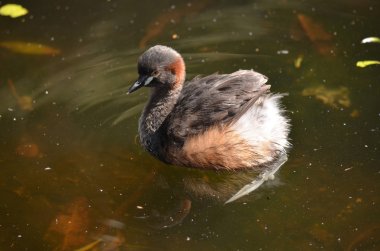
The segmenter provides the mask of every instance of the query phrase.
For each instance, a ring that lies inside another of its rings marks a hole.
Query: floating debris
[[[361,43],[363,44],[368,43],[380,43],[380,38],[378,37],[369,37],[362,39]]]
[[[283,54],[281,55],[285,55],[289,54],[289,51],[287,50],[279,50],[278,49],[277,54],[279,55]]]
[[[37,55],[47,55],[52,56],[60,54],[61,52],[60,50],[49,46],[38,43],[19,41],[2,41],[4,42],[0,42],[0,46],[13,52],[24,54]]]
[[[26,15],[28,12],[28,10],[22,6],[17,4],[7,4],[1,7],[0,8],[0,15],[4,16],[8,16],[12,18],[15,18]]]
[[[299,55],[294,61],[294,66],[297,70],[298,69],[300,68],[303,61],[304,57],[303,55]]]
[[[351,101],[349,97],[349,91],[347,87],[341,87],[333,89],[326,88],[324,85],[319,85],[321,86],[307,88],[302,91],[302,96],[313,96],[318,100],[322,101],[325,104],[330,106],[334,108],[342,107],[346,107],[346,108],[350,107],[351,103]]]
[[[179,39],[179,35],[175,33],[173,34],[172,35],[172,39],[175,40]]]
[[[351,170],[355,167],[347,167],[349,168],[345,168],[344,171],[346,172]]]
[[[357,61],[356,66],[362,68],[372,65],[379,65],[380,63],[380,61],[376,60],[365,60],[363,61]]]

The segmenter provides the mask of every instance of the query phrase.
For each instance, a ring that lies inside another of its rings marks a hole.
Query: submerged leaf
[[[32,97],[28,96],[20,96],[17,91],[16,88],[11,79],[8,80],[8,85],[12,94],[17,101],[19,106],[21,110],[26,111],[32,111],[33,109],[33,101]]]
[[[160,229],[170,228],[182,223],[189,213],[190,212],[192,203],[190,199],[184,198],[181,202],[176,208],[172,208],[175,210],[171,210],[170,209],[169,214],[161,214],[157,211],[152,219],[153,221],[150,225],[155,228]]]
[[[81,248],[75,250],[78,251],[84,251],[93,250],[102,240],[100,239],[98,239],[88,244]]]
[[[28,12],[29,11],[22,6],[17,4],[7,4],[1,7],[0,8],[0,15],[5,16],[9,16],[12,18],[16,18],[27,14]]]
[[[157,37],[162,34],[165,28],[171,23],[175,23],[180,21],[182,17],[197,13],[199,12],[209,5],[210,0],[205,0],[201,1],[197,0],[190,4],[185,5],[178,8],[172,8],[169,10],[156,17],[153,22],[152,22],[147,26],[145,35],[142,38],[139,43],[139,48],[145,48],[148,44],[150,42]],[[179,39],[178,35],[173,34],[171,39]]]
[[[338,88],[334,89],[325,87],[324,85],[319,85],[321,86],[307,88],[302,91],[302,96],[313,96],[318,100],[322,101],[325,104],[330,106],[334,108],[345,107],[350,107],[351,103],[351,101],[349,95],[349,91],[347,87],[342,86]]]
[[[62,52],[58,49],[38,43],[25,42],[21,41],[3,41],[5,42],[0,42],[0,47],[2,47],[14,52],[23,54],[44,55],[56,55],[61,53]]]
[[[17,146],[16,151],[17,154],[23,157],[30,158],[34,158],[39,156],[40,155],[40,151],[38,145],[34,143],[30,142],[26,143],[24,143]]]
[[[380,43],[380,38],[378,37],[366,37],[368,38],[364,38],[361,42],[362,44],[369,43]]]
[[[302,14],[298,14],[297,17],[300,24],[304,32],[308,38],[313,44],[314,46],[320,54],[327,56],[327,55],[331,55],[333,51],[335,51],[334,45],[331,41],[332,39],[332,35],[326,31],[325,30],[322,25],[321,25],[308,16]]]
[[[322,26],[309,17],[305,15],[302,14],[298,14],[297,17],[304,31],[309,39],[314,42],[317,41],[327,41],[331,40],[332,36],[332,35],[326,32]]]
[[[380,64],[380,61],[376,60],[365,60],[363,61],[357,61],[356,66],[362,68],[366,67],[371,65]]]
[[[45,235],[45,240],[56,246],[56,250],[72,250],[82,246],[88,242],[88,231],[90,222],[89,211],[89,206],[87,199],[83,197],[80,197],[74,200],[73,200],[71,204],[66,208],[65,212],[61,213],[54,217],[46,234]]]
[[[359,110],[355,109],[350,113],[350,115],[352,118],[356,118],[360,116],[360,114]]]

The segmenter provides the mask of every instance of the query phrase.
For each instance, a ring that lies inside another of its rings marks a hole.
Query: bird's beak
[[[129,94],[135,91],[144,86],[150,85],[149,84],[153,79],[153,77],[151,76],[147,76],[143,75],[141,76],[140,76],[138,80],[129,88],[128,93]]]

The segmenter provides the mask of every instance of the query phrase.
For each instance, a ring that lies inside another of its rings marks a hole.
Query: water
[[[380,4],[376,1],[336,1],[332,3],[321,1],[208,1],[198,2],[178,1],[143,2],[121,1],[66,1],[22,3],[31,13],[18,19],[0,18],[1,41],[19,41],[39,43],[59,49],[63,52],[56,56],[26,55],[0,48],[1,67],[0,72],[0,250],[71,250],[93,244],[93,250],[217,250],[378,250],[380,245],[379,182],[380,103],[379,65],[359,69],[354,64],[359,60],[380,60],[380,44],[359,44],[362,38],[379,35],[378,21],[380,14]],[[170,166],[160,163],[141,149],[136,138],[138,117],[148,93],[145,89],[127,97],[126,91],[136,78],[136,60],[144,47],[158,43],[172,46],[183,54],[187,65],[188,78],[218,71],[223,73],[252,68],[269,76],[273,91],[289,93],[283,102],[292,121],[291,139],[293,146],[288,160],[275,179],[239,201],[224,206],[224,198],[236,193],[236,186],[248,181],[244,174],[205,172]],[[312,41],[300,24],[300,14],[309,17],[332,36],[327,42]],[[299,69],[293,64],[297,58],[301,61]]]

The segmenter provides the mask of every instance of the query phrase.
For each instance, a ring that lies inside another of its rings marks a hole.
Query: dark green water
[[[39,43],[60,49],[61,53],[55,56],[27,55],[0,48],[0,250],[75,250],[93,242],[95,250],[379,250],[380,242],[380,98],[380,65],[359,68],[354,65],[359,60],[380,60],[380,44],[360,44],[362,38],[379,35],[380,2],[376,1],[284,1],[203,1],[199,2],[177,1],[41,1],[21,2],[31,13],[16,19],[0,16],[0,41],[19,41]],[[238,174],[215,173],[170,166],[160,163],[141,149],[136,138],[138,117],[148,94],[147,90],[126,96],[126,90],[137,77],[136,60],[143,47],[160,43],[171,46],[184,54],[189,79],[199,74],[228,73],[241,69],[254,69],[268,76],[274,92],[285,92],[289,94],[283,101],[292,122],[291,141],[293,145],[288,160],[274,180],[242,199],[225,206],[223,198],[236,192],[236,184],[244,185]],[[313,41],[299,22],[302,13],[332,36],[326,41]],[[32,110],[23,108],[19,103],[21,96],[28,96]],[[300,67],[295,68],[294,61],[303,58]],[[8,79],[12,80],[16,95],[8,83]]]

